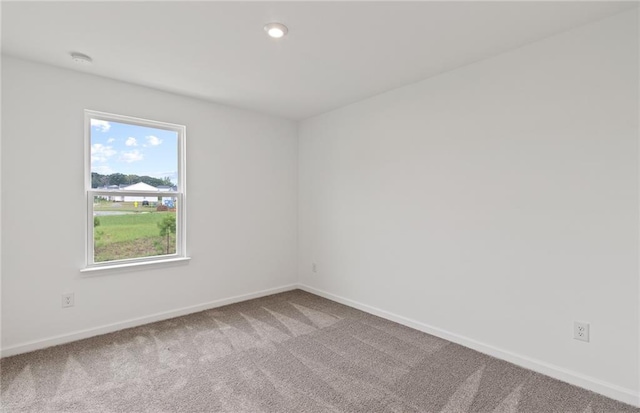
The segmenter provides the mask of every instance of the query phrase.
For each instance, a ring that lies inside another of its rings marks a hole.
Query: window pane
[[[153,190],[177,190],[178,180],[178,133],[174,131],[111,121],[91,119],[90,135],[91,151],[91,187],[95,189],[125,189],[142,191]]]
[[[94,224],[93,234],[94,242],[94,262],[100,262],[176,254],[176,231],[177,227],[176,212],[178,206],[177,197],[140,196],[132,196],[122,193],[118,193],[113,196],[94,196],[93,208]]]

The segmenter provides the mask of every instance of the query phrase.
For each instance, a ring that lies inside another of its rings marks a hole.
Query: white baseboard
[[[305,291],[398,323],[447,340],[548,376],[595,392],[610,398],[635,406],[640,408],[640,392],[625,388],[568,370],[552,364],[520,355],[453,333],[346,298],[302,284],[288,285],[247,294],[241,295],[132,319],[44,339],[27,342],[5,348],[0,351],[0,357],[6,357],[92,337],[146,324],[190,314],[239,302],[262,297],[299,288]]]
[[[80,340],[125,329],[155,322],[182,316],[239,302],[292,290],[299,288],[296,284],[291,284],[283,286],[213,301],[196,305],[154,314],[88,329],[83,330],[39,340],[31,341],[4,348],[0,351],[0,357],[6,357]]]
[[[305,285],[301,284],[297,287],[308,292],[386,319],[464,346],[494,357],[504,360],[525,368],[582,388],[592,391],[610,398],[635,406],[640,408],[640,392],[626,388],[591,377],[542,361],[510,352],[475,340],[398,315],[343,297]]]

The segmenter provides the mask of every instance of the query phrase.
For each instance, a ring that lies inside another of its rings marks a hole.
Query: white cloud
[[[157,146],[161,144],[162,142],[162,140],[155,136],[151,135],[150,136],[146,136],[147,144],[150,146]]]
[[[96,128],[102,132],[106,132],[110,130],[111,124],[107,121],[95,119],[91,119],[91,126]]]
[[[104,162],[108,160],[108,158],[116,154],[117,152],[113,147],[100,144],[92,144],[91,147],[91,162]]]
[[[143,160],[144,157],[142,153],[138,150],[132,150],[134,151],[126,152],[122,152],[120,158],[118,159],[122,162],[130,163]]]
[[[112,137],[113,138],[109,138],[107,141],[107,143],[111,143],[115,142],[116,139]]]
[[[125,145],[128,146],[137,146],[137,142],[136,138],[132,137],[130,137],[125,141]]]

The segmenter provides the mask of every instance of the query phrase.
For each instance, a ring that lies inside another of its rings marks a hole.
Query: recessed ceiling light
[[[275,38],[281,38],[285,36],[288,32],[288,28],[283,24],[279,23],[270,23],[266,25],[265,24],[264,29],[270,37]]]
[[[71,57],[74,62],[87,65],[92,63],[92,58],[84,54],[80,53],[73,52],[72,54],[71,52]]]

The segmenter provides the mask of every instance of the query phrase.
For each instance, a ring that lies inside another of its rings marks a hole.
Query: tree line
[[[117,185],[130,185],[142,182],[155,187],[162,186],[173,186],[173,184],[169,177],[162,178],[158,178],[147,176],[140,176],[131,174],[113,173],[115,174],[103,175],[92,171],[92,188],[97,188],[102,186]]]

